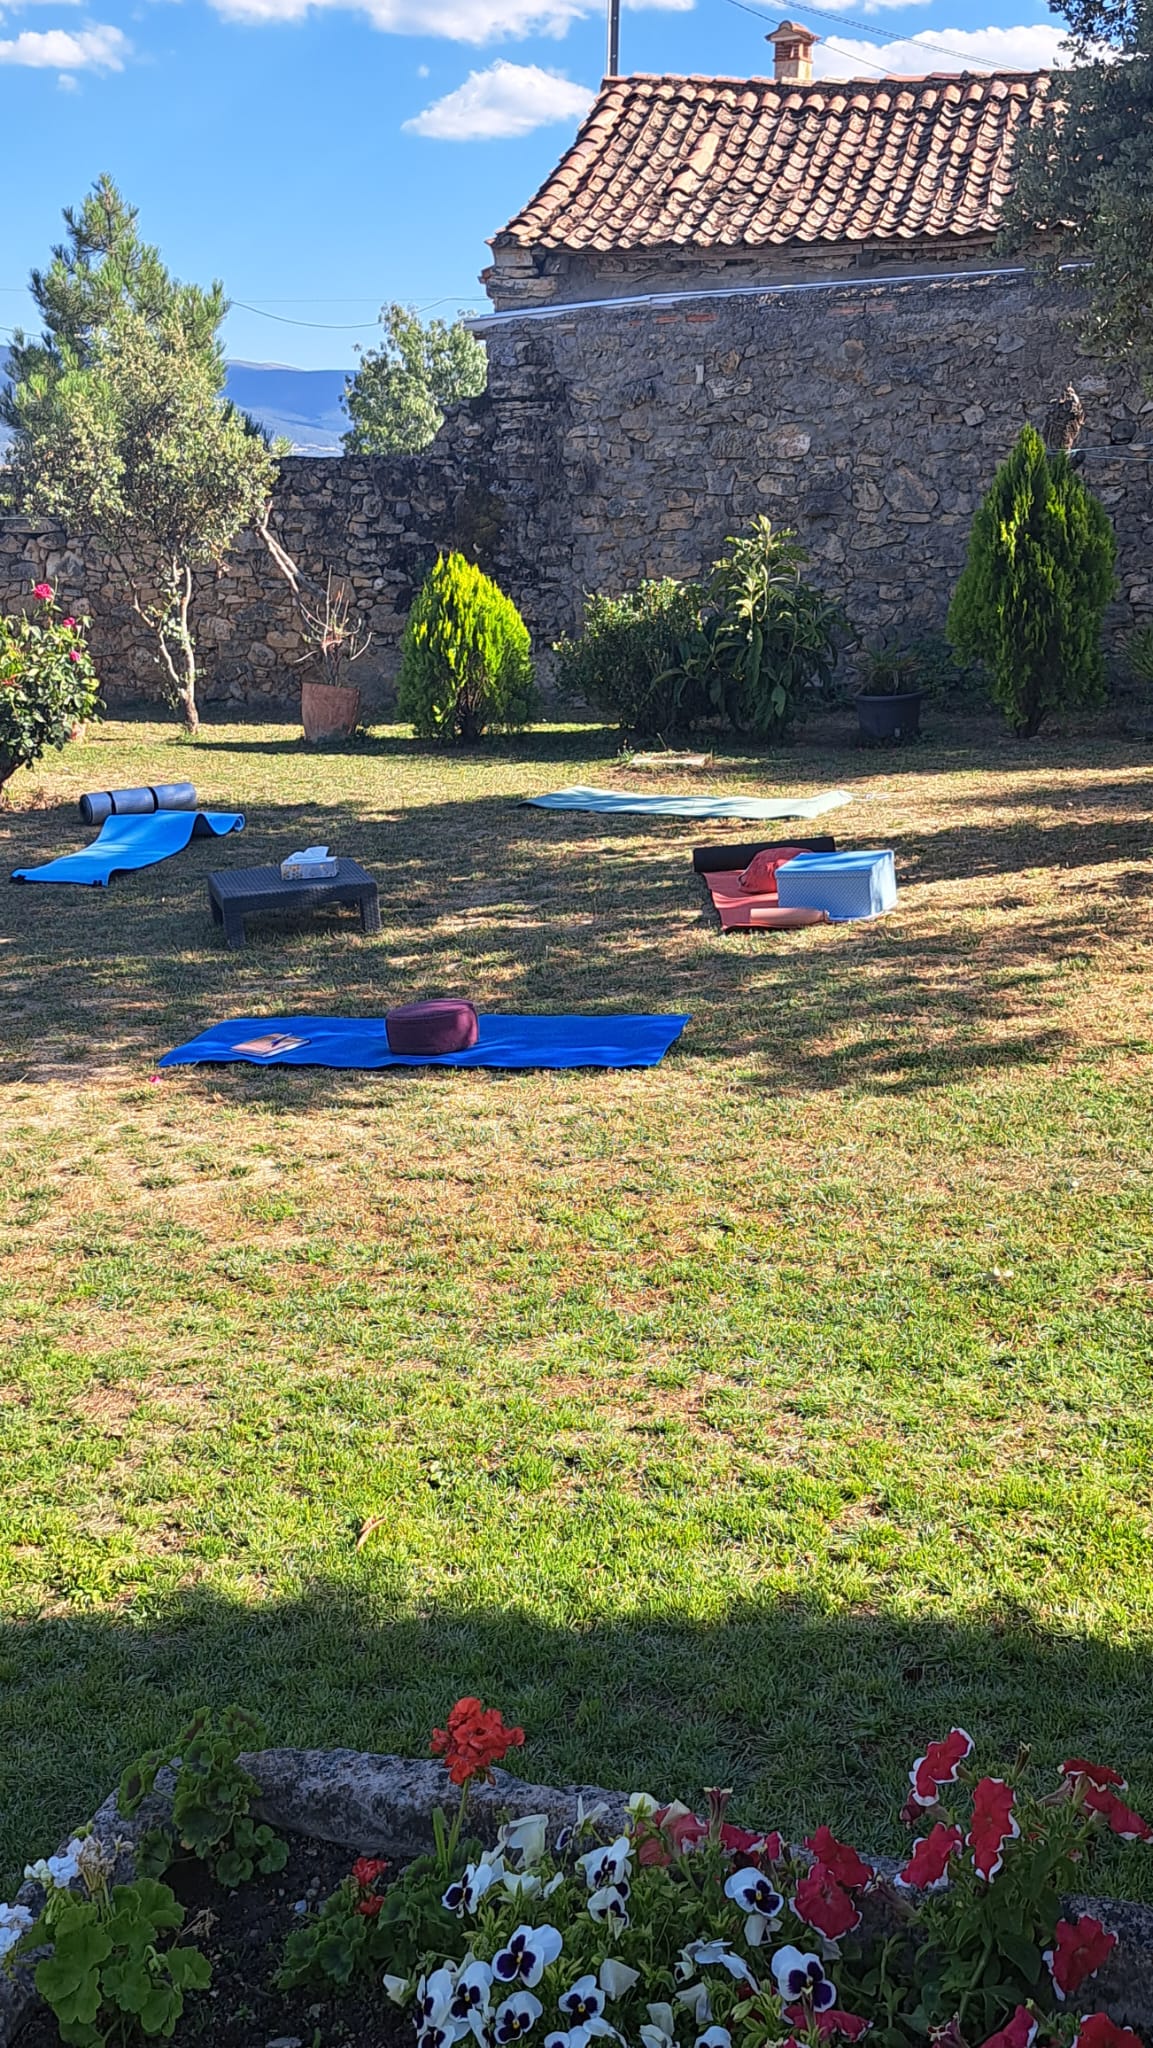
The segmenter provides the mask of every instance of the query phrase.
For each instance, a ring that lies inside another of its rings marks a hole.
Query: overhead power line
[[[820,6],[806,5],[804,11],[851,29],[875,41],[907,43],[918,49],[935,54],[947,56],[968,67],[974,62],[972,53],[964,53],[923,40],[917,35],[896,38],[889,32],[838,14]],[[748,3],[748,0],[728,0],[728,4],[757,17],[775,22],[778,17]],[[834,84],[845,81],[828,80],[819,82]]]

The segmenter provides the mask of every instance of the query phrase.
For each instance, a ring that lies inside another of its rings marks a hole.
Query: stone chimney
[[[784,20],[765,38],[774,48],[774,77],[777,83],[802,84],[811,82],[813,77],[812,50],[819,38],[815,34],[796,22]]]

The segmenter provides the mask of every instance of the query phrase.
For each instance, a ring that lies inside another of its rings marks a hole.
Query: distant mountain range
[[[238,362],[228,364],[225,390],[234,403],[257,420],[270,434],[288,439],[294,453],[317,456],[341,452],[341,436],[349,424],[340,402],[348,372],[340,370],[303,370],[281,365]],[[7,367],[7,349],[0,349],[0,378]],[[0,446],[4,435],[0,428]]]

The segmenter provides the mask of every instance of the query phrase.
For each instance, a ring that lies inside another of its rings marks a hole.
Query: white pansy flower
[[[624,1996],[639,1982],[639,1972],[610,1957],[602,1961],[598,1975],[599,1986],[607,1997],[614,1999]]]
[[[385,1973],[382,1977],[381,1982],[390,2001],[398,2005],[403,2005],[407,2000],[411,1987],[411,1979]]]
[[[543,2006],[530,1992],[524,1991],[513,1994],[498,2007],[491,2021],[492,2038],[497,2048],[509,2048],[529,2033],[542,2016]]]
[[[6,1905],[0,1905],[0,1960],[10,1952],[34,1923],[34,1916],[28,1908],[22,1905]]]
[[[593,1893],[588,1900],[587,1909],[591,1918],[598,1921],[610,1920],[619,1927],[629,1926],[626,1891],[619,1886],[610,1885]]]
[[[697,1969],[709,1967],[723,1967],[737,1982],[747,1982],[755,1991],[756,1981],[744,1960],[733,1953],[724,1939],[715,1939],[710,1941],[694,1941],[683,1948],[677,1972],[687,1975]]]
[[[502,1877],[502,1886],[505,1897],[511,1901],[536,1896],[542,1892],[542,1881],[535,1872],[513,1872],[505,1871]]]
[[[747,1868],[736,1872],[725,1882],[724,1893],[747,1913],[744,1930],[746,1941],[752,1946],[761,1946],[768,1934],[776,1931],[785,1901],[765,1876],[755,1869]]]
[[[448,1886],[441,1902],[448,1910],[458,1914],[475,1913],[481,1899],[492,1886],[505,1877],[503,1862],[499,1856],[489,1853],[477,1864],[468,1864],[461,1879]]]
[[[467,1957],[458,1970],[448,2008],[449,2024],[468,2028],[484,2048],[487,2036],[487,2024],[493,1980],[493,1972],[490,1964]]]
[[[627,1802],[627,1810],[637,1818],[649,1818],[658,1811],[658,1803],[651,1795],[641,1792],[635,1792],[629,1795]]]
[[[687,2010],[698,2027],[705,2027],[712,2021],[712,2010],[707,1986],[701,1982],[687,1986],[676,1994],[677,2002]]]
[[[532,1990],[538,1984],[545,1969],[559,1957],[564,1945],[559,1931],[548,1924],[537,1928],[523,1925],[516,1929],[505,1945],[492,1960],[493,1975],[499,1982],[511,1986],[518,1983]]]
[[[577,1858],[578,1867],[582,1870],[590,1893],[619,1884],[631,1874],[631,1845],[628,1837],[622,1834],[606,1847],[595,1849]]]
[[[671,2003],[659,2002],[647,2005],[648,2018],[651,2024],[662,2031],[665,2035],[671,2037],[675,2030],[675,2017]]]
[[[730,2032],[725,2027],[718,2025],[713,2025],[697,2037],[694,2048],[732,2048],[732,2040]]]
[[[416,2000],[416,2022],[419,2031],[425,2027],[441,2028],[446,2020],[454,1986],[454,1972],[444,1965],[426,1976],[422,1976],[417,1985]]]
[[[606,1995],[592,1974],[586,1974],[576,1981],[558,2000],[558,2008],[568,2019],[570,2026],[577,2025],[583,2026],[603,2016]]]
[[[531,1814],[502,1826],[498,1833],[497,1848],[506,1857],[518,1857],[521,1870],[531,1870],[544,1856],[546,1845],[547,1815]]]

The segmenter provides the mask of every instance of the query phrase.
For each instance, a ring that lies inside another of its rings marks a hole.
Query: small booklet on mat
[[[233,1050],[251,1056],[269,1058],[301,1048],[310,1042],[307,1038],[286,1034],[270,1033],[238,1043]]]

